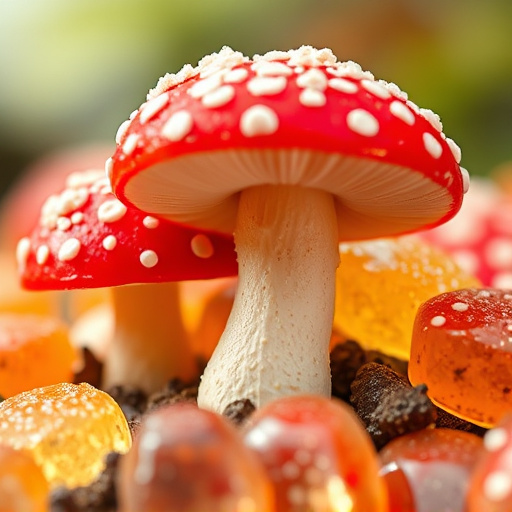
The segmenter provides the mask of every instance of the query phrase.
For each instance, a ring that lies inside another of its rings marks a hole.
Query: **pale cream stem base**
[[[293,394],[310,393],[330,396],[331,384],[328,347],[332,328],[335,293],[335,274],[339,261],[337,220],[332,196],[325,192],[291,185],[267,185],[244,190],[241,195],[235,237],[239,266],[238,290],[226,328],[206,368],[200,385],[198,401],[200,407],[222,412],[228,404],[238,399],[249,399],[258,407],[281,396]]]

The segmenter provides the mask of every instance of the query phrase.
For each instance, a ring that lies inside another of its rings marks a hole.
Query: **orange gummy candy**
[[[512,290],[484,289],[473,288],[444,293],[430,299],[419,308],[414,326],[408,377],[413,385],[427,384],[430,399],[449,412],[484,427],[490,427],[496,424],[506,412],[512,412]]]
[[[118,405],[109,395],[85,383],[79,385],[63,383],[35,389],[18,394],[0,403],[0,443],[8,444],[16,449],[23,449],[31,453],[36,463],[41,466],[43,472],[52,487],[64,485],[70,488],[89,484],[104,469],[104,458],[111,451],[125,453],[131,445],[131,434],[125,417]]]
[[[61,321],[54,317],[25,314],[5,313],[0,315],[0,396],[9,397],[26,390],[47,385],[71,381],[73,377],[73,365],[77,359],[77,354],[68,337],[68,329]]]
[[[227,419],[213,412],[201,409],[190,403],[182,403],[162,407],[146,416],[132,448],[121,460],[118,493],[121,512],[160,512],[165,511],[196,512],[273,512],[273,499],[270,483],[256,456],[245,446],[239,434]]]
[[[23,451],[16,450],[6,445],[0,445],[0,512],[47,512],[48,508],[49,486],[42,472],[40,467],[36,464],[31,456]]]
[[[336,300],[334,326],[348,337],[357,341],[366,349],[379,350],[393,356],[405,359],[409,359],[411,334],[416,312],[421,303],[431,297],[450,290],[480,285],[477,279],[463,271],[449,256],[416,237],[410,236],[375,240],[365,242],[340,244],[340,262],[336,279]]]

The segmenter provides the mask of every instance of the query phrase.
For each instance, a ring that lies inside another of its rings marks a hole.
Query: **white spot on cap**
[[[395,100],[389,106],[391,114],[393,115],[407,124],[411,126],[415,123],[415,117],[412,111],[403,103],[401,101]]]
[[[303,105],[309,107],[320,107],[326,105],[326,99],[325,95],[322,91],[313,89],[307,89],[302,90],[299,96],[299,102]]]
[[[427,151],[433,158],[438,159],[441,155],[443,150],[441,145],[439,141],[431,134],[428,132],[423,133],[423,140],[424,146]]]
[[[27,259],[30,252],[31,244],[29,237],[22,237],[18,242],[16,249],[16,259],[19,266],[23,268],[26,264]]]
[[[313,89],[321,91],[325,90],[327,88],[328,80],[325,74],[317,68],[312,68],[297,77],[297,85],[302,88]]]
[[[328,81],[329,87],[340,92],[352,94],[357,92],[358,88],[355,82],[342,78],[333,78]]]
[[[127,211],[127,207],[117,199],[114,199],[106,201],[99,206],[97,214],[98,218],[101,222],[107,223],[111,223],[119,220],[125,215]]]
[[[117,240],[115,236],[113,235],[108,235],[103,239],[102,244],[105,250],[111,251],[115,248],[117,244]]]
[[[237,68],[228,72],[224,77],[224,83],[240,83],[244,81],[248,76],[248,71],[244,68]]]
[[[193,119],[191,114],[185,110],[180,110],[171,115],[171,116],[164,125],[161,131],[161,135],[165,138],[171,141],[179,141],[185,138],[190,132],[193,126]]]
[[[483,483],[483,493],[486,498],[491,501],[496,502],[502,501],[509,496],[512,491],[512,477],[507,471],[493,471],[485,479]]]
[[[458,164],[460,163],[462,155],[461,154],[461,150],[459,146],[450,138],[446,138],[446,141],[454,158]]]
[[[139,140],[139,136],[137,134],[133,133],[129,135],[128,136],[122,146],[122,150],[124,154],[128,156],[132,154],[135,150],[137,146]]]
[[[39,246],[36,252],[36,260],[39,265],[44,265],[47,261],[50,254],[50,252],[49,248],[46,244],[42,244],[44,245]]]
[[[121,124],[118,129],[115,136],[115,141],[117,144],[121,144],[120,143],[127,131],[131,123],[131,120],[127,120],[122,123]]]
[[[56,222],[56,226],[58,230],[62,231],[66,231],[70,228],[72,224],[70,219],[67,217],[58,217]]]
[[[293,74],[293,70],[289,66],[282,62],[260,60],[260,61],[253,63],[251,67],[255,72],[257,76],[263,77],[266,76],[289,76]]]
[[[191,240],[191,247],[192,251],[197,257],[206,259],[211,257],[214,253],[214,248],[212,243],[209,237],[203,234],[199,234],[194,236]]]
[[[379,124],[377,119],[369,112],[363,109],[354,109],[347,114],[347,125],[352,131],[358,134],[369,137],[375,136],[379,130]]]
[[[72,214],[70,218],[71,222],[73,225],[80,224],[83,220],[84,219],[84,215],[82,212],[78,211]]]
[[[387,99],[391,97],[390,92],[384,86],[377,82],[366,79],[361,80],[361,85],[365,90],[382,99]]]
[[[107,179],[109,179],[110,180],[113,168],[113,161],[112,157],[110,157],[106,160],[105,165],[105,172]]]
[[[219,73],[217,73],[212,75],[193,84],[187,91],[192,97],[197,99],[201,98],[205,95],[212,92],[216,89],[221,86],[222,80],[222,75]]]
[[[432,326],[439,327],[443,326],[446,322],[446,318],[443,316],[440,315],[432,317],[431,322],[430,322]]]
[[[140,117],[139,119],[141,124],[145,123],[160,112],[167,104],[169,100],[168,94],[162,94],[148,101],[144,106],[141,111]]]
[[[143,220],[143,224],[146,228],[150,229],[154,229],[158,227],[159,223],[159,219],[156,218],[151,216],[145,216]]]
[[[451,306],[454,311],[463,312],[467,311],[469,307],[470,306],[466,303],[462,302],[456,302]]]
[[[144,250],[140,255],[140,261],[143,266],[147,268],[151,268],[155,266],[158,262],[158,257],[156,253],[152,250]]]
[[[505,447],[508,441],[508,436],[507,431],[503,428],[496,427],[489,430],[485,433],[483,440],[484,445],[485,449],[491,452],[495,452]]]
[[[279,120],[277,115],[271,108],[264,105],[254,105],[246,110],[242,115],[240,121],[240,129],[243,135],[250,137],[274,134],[279,126]]]
[[[235,95],[235,90],[233,86],[229,85],[224,85],[202,97],[202,104],[207,108],[217,108],[225,105],[233,99]]]
[[[58,252],[58,259],[61,261],[69,261],[75,258],[78,254],[81,248],[81,244],[79,240],[75,238],[70,238],[63,243]]]
[[[468,192],[470,184],[470,177],[469,173],[465,168],[461,167],[460,166],[460,170],[463,184],[463,192],[464,194]]]
[[[287,84],[287,79],[281,76],[276,77],[256,77],[251,79],[247,84],[247,88],[250,94],[254,96],[274,95],[282,92],[286,88]]]

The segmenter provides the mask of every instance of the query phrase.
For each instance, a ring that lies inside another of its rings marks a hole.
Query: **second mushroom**
[[[468,175],[459,165],[460,149],[444,135],[438,115],[418,107],[395,85],[377,79],[354,62],[339,62],[330,50],[306,46],[291,51],[274,51],[250,59],[228,48],[203,58],[196,67],[187,65],[176,74],[165,75],[148,95],[148,99],[121,128],[116,152],[106,165],[114,192],[121,200],[155,216],[224,233],[234,233],[239,265],[238,290],[227,326],[201,380],[198,401],[200,406],[222,412],[232,401],[245,398],[260,406],[279,396],[307,392],[330,396],[329,347],[332,324],[339,241],[391,236],[441,224],[453,216],[460,207]]]

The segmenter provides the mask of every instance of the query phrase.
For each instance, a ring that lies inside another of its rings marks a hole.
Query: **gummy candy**
[[[512,508],[512,415],[508,415],[501,420],[496,427],[486,432],[484,439],[484,453],[477,463],[472,473],[468,498],[468,512],[509,512]]]
[[[69,339],[67,326],[54,317],[24,314],[0,314],[0,396],[9,397],[26,390],[62,382],[70,382],[73,378],[73,365],[77,359],[77,354]]]
[[[6,445],[0,445],[0,512],[48,512],[48,505],[49,486],[40,468],[34,461],[31,456],[23,451],[14,449]]]
[[[408,376],[413,385],[424,383],[428,388],[428,396],[439,406],[455,415],[484,427],[494,426],[505,413],[512,410],[512,291],[493,289],[477,289],[473,288],[444,293],[427,300],[419,309],[414,326]]]
[[[16,449],[23,449],[31,453],[36,463],[41,466],[43,472],[52,487],[62,485],[73,487],[89,484],[100,472],[104,466],[104,457],[111,451],[125,453],[131,445],[131,436],[126,419],[115,401],[107,394],[85,383],[79,384],[61,383],[31,390],[16,395],[0,403],[0,442],[11,446]]]
[[[250,418],[245,428],[245,444],[259,454],[273,483],[276,496],[276,512],[336,512],[340,511],[365,512],[387,511],[384,485],[378,474],[377,456],[369,437],[350,407],[343,402],[319,396],[299,395],[277,399],[258,409]]]
[[[457,266],[452,258],[413,236],[406,236],[356,243],[340,243],[340,265],[337,272],[336,283],[336,300],[334,326],[347,336],[358,341],[365,349],[375,349],[403,359],[409,359],[411,333],[416,312],[421,303],[431,297],[450,290],[480,285],[477,280]]]
[[[382,466],[380,472],[386,482],[389,498],[390,512],[431,512],[435,511],[464,512],[470,475],[482,451],[482,439],[474,434],[455,430],[438,428],[439,429],[426,429],[404,435],[391,441],[378,453]],[[489,512],[485,507],[478,512]]]
[[[273,510],[271,488],[262,466],[255,455],[245,447],[237,431],[225,418],[213,412],[200,409],[193,403],[182,403],[162,407],[146,416],[130,451],[122,457],[120,464],[120,485],[118,490],[121,512],[160,512],[164,510],[186,512],[269,512]]]

